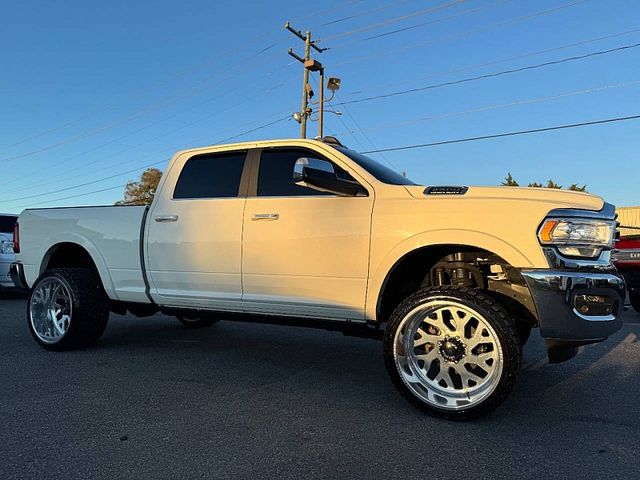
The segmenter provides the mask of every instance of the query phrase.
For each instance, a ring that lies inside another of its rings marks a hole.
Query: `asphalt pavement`
[[[177,478],[380,479],[619,478],[632,479],[640,476],[640,315],[627,310],[623,329],[605,343],[586,347],[577,358],[563,364],[547,365],[542,342],[536,330],[525,348],[524,365],[515,391],[495,413],[474,422],[450,422],[427,417],[407,403],[393,387],[383,366],[381,342],[344,336],[340,333],[301,328],[225,322],[203,329],[187,329],[172,317],[160,315],[143,319],[113,315],[103,339],[93,348],[60,354],[44,351],[30,338],[25,319],[25,298],[0,293],[0,479],[57,478]]]

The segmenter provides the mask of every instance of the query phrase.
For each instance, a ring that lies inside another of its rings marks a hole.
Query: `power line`
[[[102,178],[81,184],[63,188],[46,192],[16,198],[7,200],[5,199],[1,201],[6,202],[12,202],[30,199],[62,192],[85,186],[91,185],[116,178],[124,175],[140,171],[140,170],[153,167],[162,164],[166,163],[168,159],[163,160],[122,172]]]
[[[581,127],[599,125],[618,122],[640,119],[640,114],[631,116],[611,118],[585,122],[552,126],[526,130],[514,131],[480,136],[470,137],[427,143],[410,145],[365,151],[361,153],[367,154],[371,154],[422,148],[491,139],[545,132]],[[93,194],[124,187],[123,185],[116,186],[85,193],[55,199],[37,203],[32,205],[46,204]],[[264,128],[289,118],[286,117],[262,126]]]
[[[169,83],[169,81],[184,77],[199,69],[213,62],[229,56],[237,52],[241,51],[246,47],[254,44],[259,40],[263,41],[267,32],[262,32],[247,40],[237,47],[229,49],[221,53],[171,75],[167,78],[163,76],[162,80],[158,82],[153,82],[144,88],[145,93],[162,85]],[[106,107],[93,111],[87,113],[62,125],[42,131],[20,140],[11,144],[0,146],[0,150],[7,149],[28,142],[46,135],[60,131],[72,125],[74,125],[105,111],[112,109],[138,96],[140,92],[136,92]],[[337,6],[322,9],[309,14],[303,18],[315,17],[319,16],[326,12],[333,11],[338,7],[346,6],[357,3],[362,0],[351,0],[347,2],[340,2]],[[277,46],[280,42],[276,42],[264,48],[257,53],[260,54]],[[411,0],[402,0],[398,2],[392,2],[390,5],[373,10],[381,10],[392,6],[397,3],[403,3]],[[353,16],[354,18],[373,12],[373,11],[359,13]],[[299,18],[293,20],[298,22]]]
[[[196,95],[206,89],[204,86],[200,88],[193,88],[184,93],[176,96],[137,110],[132,113],[118,118],[110,123],[104,124],[75,136],[68,138],[22,154],[7,157],[0,159],[0,161],[11,161],[31,156],[51,150],[95,135],[121,125],[146,114],[165,107],[185,98]],[[240,67],[252,61],[254,57],[262,55],[257,53],[249,57],[244,58],[232,66],[236,67]],[[235,75],[228,75],[220,80],[216,81],[216,84],[229,80],[235,77]],[[203,84],[218,76],[216,75],[210,77],[199,83]]]
[[[404,81],[372,85],[374,87],[385,87],[415,82],[418,79],[426,79],[471,70],[477,69],[493,65],[545,54],[574,47],[614,38],[640,32],[640,27],[634,29],[615,33],[588,39],[572,43],[541,50],[526,53],[514,56],[466,66],[449,70],[432,72],[426,75],[416,76],[409,80]],[[353,93],[362,93],[359,91]]]
[[[290,78],[273,86],[262,92],[257,93],[249,97],[245,97],[242,101],[231,105],[221,110],[215,110],[211,113],[190,122],[184,123],[177,127],[146,140],[120,150],[116,152],[89,162],[82,166],[86,167],[121,154],[177,132],[195,124],[219,115],[227,111],[232,110],[252,100],[253,97],[266,94],[280,87],[295,77]],[[216,96],[208,99],[198,105],[194,106],[188,108],[131,132],[92,148],[84,151],[82,153],[65,158],[34,171],[33,174],[54,168],[73,159],[82,157],[96,150],[140,132],[158,124],[182,114],[220,97]],[[233,92],[226,92],[226,95]],[[260,81],[260,77],[258,79],[254,81]],[[266,74],[269,75],[276,71]]]
[[[418,28],[435,23],[465,15],[492,8],[497,5],[511,1],[512,0],[500,0],[492,4],[486,5],[463,11],[450,16],[432,20],[401,28],[391,31],[367,37],[360,41],[367,41],[385,37]]]
[[[355,44],[380,38],[392,35],[417,28],[421,28],[425,26],[443,22],[493,8],[502,3],[510,2],[512,0],[499,0],[492,3],[469,9],[447,16],[441,17],[410,26],[398,29],[388,32],[363,38],[360,38],[331,47],[331,50],[340,49]]]
[[[77,198],[88,195],[109,191],[124,188],[126,184],[124,185],[118,185],[88,192],[59,198],[53,200],[41,202],[33,204],[22,206],[17,207],[20,208],[27,208],[31,206],[41,205],[51,203],[57,202],[70,199]]]
[[[376,53],[371,55],[354,57],[345,61],[335,64],[334,67],[370,60],[376,58],[393,54],[415,48],[438,43],[449,40],[467,36],[478,32],[489,31],[506,25],[526,21],[541,16],[554,13],[564,9],[579,5],[588,0],[578,0],[573,2],[522,16],[510,18],[506,20],[498,22],[482,27],[475,28],[454,34],[441,37],[398,48]],[[333,47],[338,49],[339,45]]]
[[[355,125],[362,135],[373,148],[377,150],[377,146],[365,131],[346,105],[344,105],[344,109],[347,114],[351,119]],[[381,158],[394,170],[400,173],[401,172],[384,154],[380,154]],[[344,121],[342,121],[343,124],[347,129],[348,127]],[[365,148],[362,143],[358,141],[359,144],[364,148]],[[336,98],[339,99],[339,98],[336,91]],[[353,134],[351,135],[357,139]]]
[[[435,142],[394,147],[366,151],[361,153],[367,154],[371,154],[405,150],[423,148],[446,145],[507,137],[560,130],[588,126],[598,125],[626,121],[640,119],[640,115],[632,115],[634,116],[619,117],[592,121],[532,129],[479,136],[462,138]]]
[[[341,1],[336,4],[332,6],[321,9],[309,14],[305,14],[304,16],[297,17],[292,19],[292,22],[298,23],[298,22],[324,14],[328,12],[334,12],[338,8],[346,7],[360,2],[362,0],[351,0],[347,1]]]
[[[393,97],[408,94],[449,86],[481,80],[545,67],[604,55],[640,47],[640,42],[611,49],[594,52],[588,54],[570,57],[558,60],[545,62],[537,64],[476,76],[435,84],[378,95],[347,101],[335,105],[342,105],[360,103],[380,99]]]
[[[87,163],[83,167],[90,166],[94,164],[119,155],[130,150],[137,148],[157,139],[173,133],[190,125],[187,124],[157,136],[103,157]],[[137,157],[138,159],[156,156],[160,154],[164,155],[181,149],[188,148],[201,140],[197,140],[188,142],[179,147],[169,147],[147,153]],[[49,180],[42,182],[38,182],[34,184],[21,185],[17,188],[6,190],[3,193],[11,193],[17,191],[22,191],[32,189],[44,185],[48,185],[52,182]],[[130,163],[129,159],[125,161],[110,165],[105,168],[101,168],[97,170],[93,169],[93,173],[111,169],[111,168]],[[56,178],[57,183],[64,181],[82,177],[88,173],[84,172],[82,173],[73,175],[68,177]],[[287,110],[283,110],[273,114],[277,115]],[[237,126],[235,129],[230,128],[222,131],[232,130],[237,130]],[[197,121],[205,120],[203,117]],[[249,125],[256,122],[248,122]],[[226,141],[222,139],[219,143]],[[209,136],[205,137],[208,141]],[[220,113],[226,110],[216,112]],[[234,108],[238,105],[230,107]],[[247,125],[246,123],[240,126]]]
[[[11,144],[1,146],[0,150],[5,150],[36,139],[65,129],[93,117],[97,114],[103,113],[138,97],[141,92],[137,92],[127,96],[108,106],[88,112],[83,115],[64,124],[42,131],[20,140]],[[144,88],[145,93],[162,85],[168,84],[172,80],[184,77],[199,69],[215,60],[224,58],[244,49],[246,46],[254,44],[256,40],[263,39],[264,34],[255,37],[234,48],[201,62],[190,68],[188,68],[172,75],[168,78],[164,78],[159,82],[154,82]],[[258,52],[260,54],[278,45],[274,43]]]
[[[159,165],[168,161],[167,159],[153,163],[133,169],[122,172],[89,182],[87,182],[56,190],[12,199],[5,199],[1,202],[12,202],[44,196],[62,192],[112,179],[117,177],[144,169]],[[281,122],[290,118],[288,114],[286,117],[283,117],[260,126],[245,131],[232,137],[229,137],[218,142],[215,144],[220,144],[247,134],[263,129]],[[103,189],[69,197],[65,197],[38,203],[34,205],[46,203],[50,203],[89,194],[102,192],[109,189]]]
[[[511,107],[534,104],[581,95],[609,90],[619,88],[632,86],[640,84],[640,80],[607,85],[585,89],[571,91],[559,94],[539,97],[529,98],[517,100],[511,102],[495,104],[462,111],[453,112],[408,120],[401,122],[381,124],[361,130],[372,131],[384,129],[385,130],[425,122],[478,113]]]
[[[265,90],[250,96],[245,96],[242,101],[229,106],[221,110],[215,110],[211,113],[197,119],[138,143],[84,164],[83,168],[116,156],[139,147],[193,125],[237,107],[251,100],[253,97],[266,94],[282,86],[294,77],[292,77]],[[49,163],[45,167],[40,167],[23,176],[28,176],[40,174],[44,171],[49,170],[76,158],[82,157],[105,146],[112,144],[149,128],[153,126],[175,117],[220,97],[221,96],[215,96],[207,99],[197,105],[184,109],[169,116],[138,129],[129,132],[124,135],[108,141],[77,154],[63,158],[57,162]],[[10,191],[22,190],[32,188],[33,184],[28,184],[9,190]],[[267,73],[266,77],[283,69],[279,68]],[[36,182],[35,186],[51,183],[48,181],[44,182]],[[249,84],[252,84],[262,79],[258,78]],[[223,95],[227,95],[235,90],[227,92]]]
[[[366,11],[350,15],[334,20],[323,23],[319,25],[321,27],[333,25],[339,23],[356,18],[357,18],[379,12],[388,9],[397,5],[402,4],[408,3],[413,0],[397,0],[389,3]],[[300,20],[294,20],[294,22],[298,22]]]
[[[455,6],[464,2],[466,0],[455,0],[405,15],[396,17],[372,24],[361,27],[348,31],[326,37],[325,37],[323,41],[333,40],[358,33],[382,27],[408,19],[413,18],[449,8]]]

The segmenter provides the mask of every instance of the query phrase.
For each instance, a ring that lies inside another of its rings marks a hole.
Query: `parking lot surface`
[[[143,319],[113,315],[104,337],[93,349],[60,353],[45,352],[30,338],[25,319],[25,298],[4,294],[0,299],[0,478],[29,478],[397,478],[638,478],[640,459],[640,315],[628,310],[623,329],[605,343],[587,347],[571,362],[548,366],[537,330],[525,348],[524,365],[518,385],[505,404],[489,416],[472,422],[458,423],[434,419],[411,407],[395,390],[385,373],[380,342],[320,330],[229,322],[202,329],[186,329],[174,318],[161,315]]]

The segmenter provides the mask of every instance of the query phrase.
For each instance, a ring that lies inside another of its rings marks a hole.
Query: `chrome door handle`
[[[253,214],[252,220],[271,220],[271,221],[280,219],[279,218],[279,214],[277,213],[261,213],[257,214]]]
[[[153,219],[157,222],[175,222],[179,219],[178,215],[156,215]]]

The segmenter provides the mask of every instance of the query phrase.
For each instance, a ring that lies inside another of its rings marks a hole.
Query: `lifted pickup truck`
[[[522,350],[532,327],[538,327],[546,343],[552,363],[572,358],[580,345],[602,341],[620,328],[625,286],[610,260],[617,232],[614,207],[589,194],[533,188],[420,186],[371,159],[342,146],[335,139],[266,141],[194,149],[177,153],[164,173],[151,206],[32,209],[21,213],[14,241],[18,262],[12,266],[14,282],[31,289],[26,320],[35,340],[47,350],[69,350],[93,344],[103,333],[110,312],[147,315],[159,312],[177,316],[188,325],[210,324],[222,319],[314,326],[382,339],[385,364],[394,384],[407,399],[430,414],[453,419],[471,419],[492,410],[506,398],[519,376]]]

